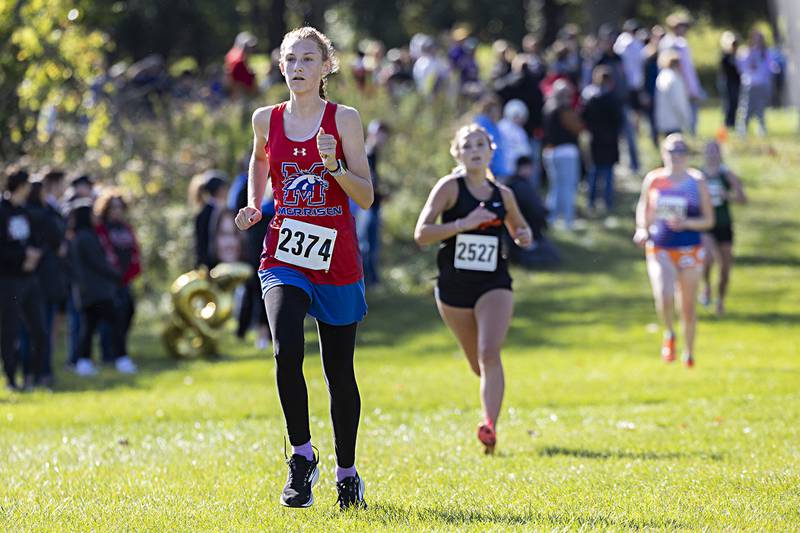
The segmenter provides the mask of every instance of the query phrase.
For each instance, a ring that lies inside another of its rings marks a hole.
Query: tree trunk
[[[265,23],[268,52],[280,46],[281,41],[287,30],[285,18],[286,10],[286,0],[271,0],[270,4],[269,15]]]

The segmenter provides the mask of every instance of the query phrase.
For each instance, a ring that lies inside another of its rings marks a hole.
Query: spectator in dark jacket
[[[41,247],[35,238],[30,215],[24,205],[30,189],[27,171],[20,169],[12,169],[7,172],[5,189],[0,205],[0,350],[7,381],[7,387],[11,390],[19,390],[16,379],[18,359],[17,346],[21,320],[30,332],[31,342],[31,375],[25,378],[25,388],[39,385],[48,386],[44,374],[45,335],[43,298],[35,273],[42,255]]]
[[[65,266],[58,255],[65,250],[65,233],[66,227],[60,214],[46,203],[44,180],[40,178],[32,181],[26,205],[30,216],[32,231],[41,246],[42,256],[35,272],[44,311],[45,347],[42,363],[42,374],[39,385],[50,387],[53,383],[52,360],[52,327],[56,309],[65,303],[67,291],[67,279],[64,273]],[[32,376],[31,338],[27,328],[23,326],[20,334],[19,353],[25,376]]]
[[[534,169],[534,163],[532,159],[526,156],[521,156],[516,163],[516,171],[514,175],[503,180],[504,184],[508,186],[513,192],[522,214],[532,230],[533,236],[533,246],[529,249],[524,249],[517,246],[507,234],[505,234],[506,248],[509,252],[509,260],[529,268],[544,267],[550,267],[559,264],[561,260],[559,252],[553,243],[544,235],[548,226],[547,221],[548,213],[538,193],[533,179]]]
[[[71,228],[74,234],[70,244],[70,264],[73,275],[75,299],[81,314],[81,327],[78,358],[75,368],[77,374],[83,376],[95,375],[97,371],[91,356],[93,336],[98,327],[108,328],[111,338],[111,345],[115,348],[119,345],[115,321],[114,297],[123,277],[111,264],[96,232],[91,203],[85,201],[74,204],[70,216]]]
[[[96,231],[110,262],[121,275],[121,279],[116,288],[114,300],[116,333],[113,337],[119,343],[114,348],[112,353],[118,355],[114,361],[104,361],[114,363],[118,371],[125,373],[137,373],[137,368],[129,356],[127,339],[135,312],[135,301],[130,287],[131,283],[141,272],[140,248],[135,234],[127,218],[128,208],[120,189],[108,188],[101,193],[93,208],[99,222]]]
[[[210,253],[210,246],[213,238],[212,225],[215,210],[224,209],[226,204],[228,185],[227,180],[219,170],[210,170],[194,177],[190,186],[190,198],[200,209],[195,219],[195,234],[196,256],[195,267],[204,266],[210,269],[216,265]]]
[[[723,33],[720,41],[722,53],[720,60],[719,67],[718,81],[720,94],[723,101],[723,108],[725,116],[725,125],[730,128],[735,127],[736,121],[736,115],[739,101],[741,81],[737,63],[737,52],[739,43],[735,34],[729,31]]]
[[[618,142],[623,127],[624,115],[623,105],[614,89],[615,80],[610,69],[604,65],[598,65],[593,72],[593,83],[585,88],[582,94],[583,104],[582,119],[591,136],[591,147],[592,165],[587,178],[589,189],[588,205],[591,210],[595,208],[599,181],[604,182],[604,201],[606,210],[613,208],[614,186],[614,166],[619,160]]]

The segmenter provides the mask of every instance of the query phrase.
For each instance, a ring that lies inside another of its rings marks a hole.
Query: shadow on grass
[[[743,256],[736,256],[734,260],[735,266],[765,266],[788,267],[800,267],[800,257],[792,257],[786,256],[782,257],[745,255]]]
[[[592,459],[621,459],[644,460],[666,460],[690,458],[692,457],[720,461],[724,460],[722,454],[698,452],[693,453],[679,452],[633,452],[621,450],[594,450],[579,448],[570,448],[555,446],[551,446],[540,449],[539,456],[551,457],[562,456]]]
[[[716,320],[723,322],[739,322],[749,324],[755,323],[772,325],[789,326],[794,326],[800,324],[800,313],[767,312],[759,313],[728,312]]]
[[[602,514],[590,514],[578,515],[567,512],[559,513],[544,513],[531,508],[509,511],[487,509],[481,510],[450,508],[418,507],[414,506],[406,508],[390,504],[376,503],[371,505],[367,512],[358,514],[359,518],[381,523],[389,526],[408,523],[413,519],[428,524],[436,522],[455,527],[481,524],[515,526],[544,526],[601,527],[650,528],[687,528],[689,525],[672,519],[656,520],[641,520],[610,517]]]

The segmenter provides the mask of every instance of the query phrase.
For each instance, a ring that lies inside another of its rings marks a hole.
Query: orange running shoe
[[[694,360],[693,355],[684,353],[682,356],[682,361],[683,365],[687,368],[693,368],[694,366]]]
[[[488,420],[479,425],[477,435],[479,440],[484,446],[484,454],[490,455],[494,453],[496,442],[496,434],[493,422]]]
[[[676,358],[675,341],[675,335],[667,336],[663,338],[661,350],[661,357],[664,362],[669,363],[673,362]]]

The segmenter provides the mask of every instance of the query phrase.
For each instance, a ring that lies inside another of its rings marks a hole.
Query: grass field
[[[658,358],[659,337],[641,253],[630,244],[633,192],[625,194],[616,226],[594,221],[573,236],[555,234],[569,258],[563,269],[546,273],[515,272],[516,314],[504,355],[508,391],[499,426],[498,454],[483,457],[474,434],[479,415],[478,383],[436,314],[429,286],[409,295],[387,291],[370,295],[371,312],[361,329],[357,365],[363,402],[358,467],[367,484],[368,511],[343,514],[335,507],[334,464],[327,395],[312,334],[308,336],[306,374],[311,396],[312,434],[321,454],[322,475],[311,510],[284,509],[277,504],[286,473],[283,463],[283,427],[270,355],[229,341],[222,361],[177,363],[167,359],[158,343],[159,319],[140,315],[133,346],[143,371],[131,379],[106,371],[93,381],[62,375],[58,392],[0,397],[0,530],[287,530],[354,531],[649,529],[678,530],[797,530],[800,526],[800,264],[800,187],[796,116],[769,116],[776,135],[768,141],[731,142],[729,164],[743,176],[752,204],[737,210],[737,256],[726,318],[701,312],[695,370],[663,365]],[[702,117],[712,134],[719,114],[709,111]]]

